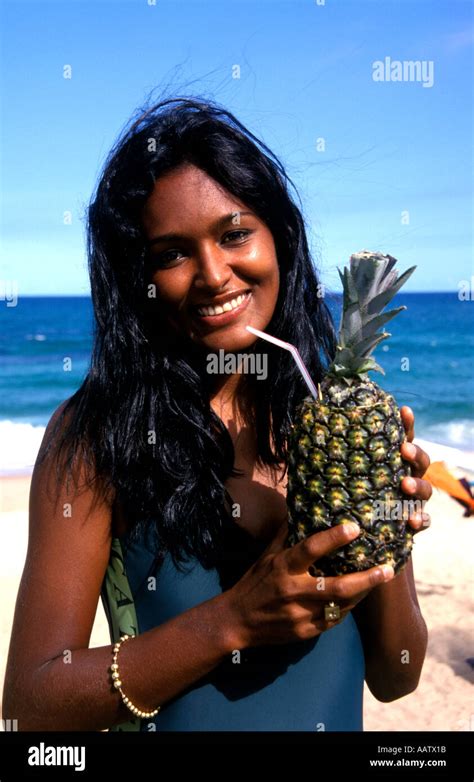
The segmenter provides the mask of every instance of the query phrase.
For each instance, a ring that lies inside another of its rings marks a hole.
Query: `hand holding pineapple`
[[[273,644],[280,644],[313,638],[336,624],[325,619],[325,605],[334,600],[340,608],[340,621],[375,587],[394,578],[394,571],[389,565],[377,566],[363,572],[340,576],[316,579],[307,571],[315,560],[328,556],[357,538],[360,532],[357,525],[342,525],[311,535],[291,548],[286,547],[287,525],[285,520],[274,539],[260,557],[234,586],[226,593],[234,620],[236,648]]]

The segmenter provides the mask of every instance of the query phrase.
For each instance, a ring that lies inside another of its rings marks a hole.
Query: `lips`
[[[246,291],[219,301],[214,304],[201,305],[194,308],[194,316],[198,322],[210,325],[223,325],[233,320],[240,315],[243,311],[247,307],[252,295],[252,291]]]
[[[198,308],[198,315],[213,316],[220,315],[224,312],[229,312],[239,307],[245,299],[246,293],[242,293],[235,297],[222,303],[218,303],[215,305],[203,306]]]

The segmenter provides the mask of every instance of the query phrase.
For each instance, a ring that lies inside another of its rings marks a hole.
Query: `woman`
[[[320,379],[335,350],[334,330],[310,258],[302,215],[288,193],[288,178],[276,157],[228,112],[211,102],[179,98],[162,101],[137,118],[111,151],[89,209],[88,248],[96,331],[91,368],[80,389],[53,414],[31,479],[29,547],[16,608],[4,693],[4,716],[18,719],[19,729],[249,730],[361,730],[363,676],[376,698],[388,702],[417,688],[428,636],[418,605],[411,563],[398,575],[382,567],[326,580],[322,592],[307,569],[315,560],[356,538],[358,531],[346,525],[315,534],[290,549],[286,547],[287,517],[285,494],[286,440],[295,407],[308,392],[289,354],[255,340],[245,327],[248,323],[297,345],[315,382]],[[212,373],[208,361],[219,352],[259,354],[268,361],[266,375]],[[402,487],[410,498],[428,499],[431,489],[421,478],[430,460],[420,449],[406,442],[401,448],[416,477],[404,479]],[[115,646],[87,649],[99,596],[104,602]],[[413,413],[407,408],[401,409],[409,440],[413,439]],[[325,606],[333,600],[340,607],[340,618],[326,616]],[[413,517],[411,527],[421,529],[423,518]]]

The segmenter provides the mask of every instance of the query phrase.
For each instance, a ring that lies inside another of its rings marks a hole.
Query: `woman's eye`
[[[159,254],[154,255],[150,260],[150,265],[157,268],[169,265],[180,259],[173,257],[180,252],[177,250],[169,250]]]
[[[178,259],[173,257],[169,257],[179,253],[179,251],[175,250],[169,250],[158,256],[158,260],[161,262],[168,263],[166,262],[171,262]]]
[[[244,237],[248,236],[251,232],[250,230],[237,230],[227,234],[225,238],[232,237],[234,237],[238,235],[242,235]]]

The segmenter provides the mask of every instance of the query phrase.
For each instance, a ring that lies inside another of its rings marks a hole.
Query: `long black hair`
[[[280,274],[280,290],[273,317],[267,331],[297,346],[315,382],[320,380],[335,351],[334,327],[310,256],[302,214],[288,193],[291,182],[278,158],[228,111],[213,101],[193,97],[172,97],[141,109],[127,124],[108,155],[87,211],[87,249],[94,317],[94,340],[90,368],[80,388],[64,405],[38,459],[42,460],[54,442],[69,476],[78,457],[93,466],[94,481],[113,490],[127,521],[127,535],[152,531],[159,549],[169,551],[177,567],[194,555],[206,567],[212,566],[219,551],[222,529],[232,501],[223,484],[233,472],[234,452],[231,436],[209,404],[209,378],[201,356],[174,337],[160,316],[159,302],[149,296],[150,266],[141,214],[158,178],[183,163],[193,163],[256,213],[273,234]],[[252,403],[249,415],[256,434],[259,464],[270,465],[286,464],[287,437],[296,406],[308,392],[289,353],[259,341],[257,350],[268,354],[268,379],[244,378]]]

